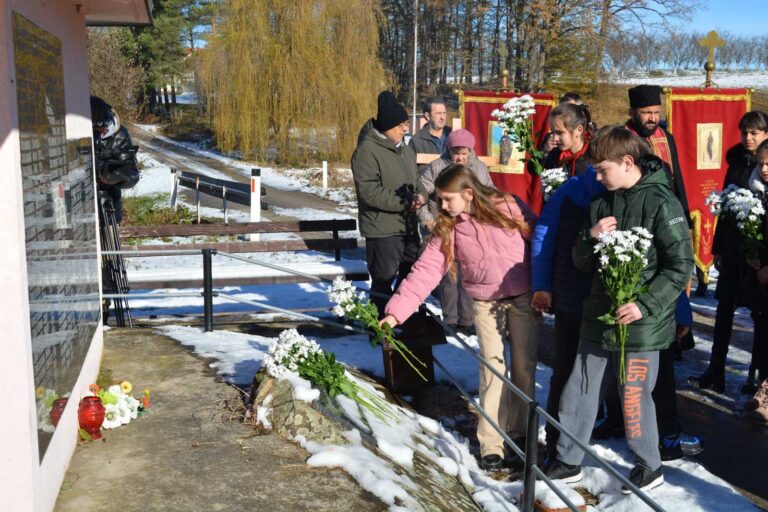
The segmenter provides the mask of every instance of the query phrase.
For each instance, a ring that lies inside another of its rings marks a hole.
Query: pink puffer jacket
[[[460,214],[453,231],[454,253],[460,262],[463,278],[463,286],[470,296],[478,300],[490,300],[519,295],[530,291],[530,253],[529,242],[537,217],[516,197],[514,201],[499,199],[496,207],[509,217],[526,221],[530,229],[526,234],[481,223],[467,213]],[[394,316],[400,324],[412,314],[438,284],[447,270],[446,259],[441,249],[441,239],[432,238],[406,278],[386,305],[385,312]]]

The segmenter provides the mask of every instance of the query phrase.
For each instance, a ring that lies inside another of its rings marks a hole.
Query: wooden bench
[[[275,263],[283,267],[322,278],[331,278],[342,275],[351,280],[368,280],[366,261],[360,260],[341,260],[341,250],[357,249],[357,238],[339,236],[342,231],[356,231],[357,223],[355,219],[332,219],[326,220],[265,222],[222,225],[218,224],[168,225],[154,226],[120,226],[120,233],[123,251],[137,253],[148,251],[213,249],[217,251],[233,253],[284,252],[310,250],[334,252],[334,261],[318,261],[295,263]],[[175,269],[148,269],[128,270],[128,281],[132,289],[144,289],[198,287],[202,286],[203,275],[202,262],[198,266]],[[234,267],[214,268],[213,275],[214,286],[309,282],[313,279],[261,266],[244,264]],[[131,245],[126,243],[127,239],[202,236],[245,235],[252,233],[268,233],[313,234],[313,238],[299,238],[253,241],[211,242],[174,244],[153,244]],[[158,256],[162,254],[152,254],[145,257]]]

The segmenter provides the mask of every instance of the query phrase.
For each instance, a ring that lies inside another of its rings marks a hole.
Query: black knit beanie
[[[378,107],[375,126],[380,132],[386,131],[408,120],[408,114],[404,107],[400,105],[395,96],[389,91],[384,91],[378,95]]]

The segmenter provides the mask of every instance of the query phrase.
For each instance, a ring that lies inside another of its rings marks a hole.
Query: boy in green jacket
[[[573,260],[577,269],[594,274],[590,295],[584,301],[577,360],[561,396],[559,414],[562,425],[584,443],[588,442],[596,417],[603,374],[610,360],[614,368],[619,368],[620,348],[614,339],[614,326],[605,323],[598,318],[610,311],[611,303],[598,272],[594,246],[600,233],[642,227],[654,235],[640,283],[648,289],[639,295],[636,301],[621,306],[614,312],[618,323],[629,326],[625,348],[626,380],[619,388],[624,414],[627,442],[637,458],[628,480],[644,491],[663,484],[655,407],[651,396],[657,377],[660,350],[665,349],[675,338],[675,303],[694,269],[688,227],[681,204],[672,193],[660,159],[653,154],[649,144],[623,127],[609,126],[600,131],[589,147],[598,179],[608,191],[591,202],[586,226],[573,251]],[[547,470],[548,477],[570,483],[581,481],[583,450],[566,436],[560,436],[557,445],[557,458]]]

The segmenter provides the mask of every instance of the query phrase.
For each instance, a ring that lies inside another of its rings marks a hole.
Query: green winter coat
[[[417,173],[416,154],[411,146],[404,144],[397,147],[373,127],[372,120],[369,120],[360,133],[357,147],[353,155],[351,164],[358,202],[359,230],[365,238],[376,238],[417,233],[417,213],[410,210],[410,198],[413,193],[420,193],[426,200],[427,196],[418,180]]]
[[[574,264],[581,271],[594,273],[590,295],[584,301],[580,335],[583,340],[601,344],[605,350],[620,350],[614,338],[615,326],[605,324],[597,318],[609,312],[611,304],[603,286],[594,249],[595,241],[589,236],[589,229],[601,218],[613,216],[617,219],[617,230],[626,230],[638,226],[646,228],[653,234],[652,245],[647,254],[648,264],[642,275],[641,284],[649,286],[649,291],[640,295],[636,302],[643,316],[641,320],[629,324],[625,350],[629,352],[653,351],[667,348],[675,338],[675,306],[680,294],[689,281],[694,265],[688,226],[681,204],[672,192],[660,159],[650,155],[639,160],[644,176],[630,189],[608,192],[592,201],[584,230],[574,246],[573,253]]]

